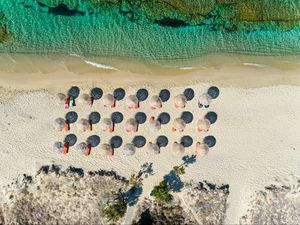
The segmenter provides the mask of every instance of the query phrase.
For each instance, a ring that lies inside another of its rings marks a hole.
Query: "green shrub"
[[[181,166],[174,166],[173,168],[174,172],[178,175],[182,175],[185,174],[185,168],[182,164]]]
[[[152,190],[150,195],[154,197],[156,200],[167,203],[171,202],[173,199],[172,193],[171,195],[169,192],[169,188],[166,182],[167,181],[161,181],[159,185],[155,186],[154,186],[153,190]]]
[[[125,215],[125,214],[127,210],[127,206],[126,202],[122,199],[118,199],[113,202],[114,203],[109,203],[104,207],[103,212],[105,216],[108,220],[109,221],[116,222]]]

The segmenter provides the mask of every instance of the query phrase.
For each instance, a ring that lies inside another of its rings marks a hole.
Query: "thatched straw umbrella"
[[[55,152],[60,154],[64,153],[64,144],[61,142],[55,142],[53,146],[54,153]]]
[[[123,156],[130,156],[135,154],[136,150],[135,146],[132,144],[125,144],[123,148]]]
[[[136,120],[132,118],[131,118],[127,120],[125,124],[125,128],[126,132],[137,132],[138,130],[138,124]]]
[[[212,101],[212,97],[208,94],[203,94],[199,97],[198,104],[199,108],[202,108],[204,106],[206,108],[208,108]]]
[[[176,108],[185,108],[185,107],[187,103],[187,99],[184,94],[181,94],[174,97],[174,103]]]
[[[78,144],[76,148],[77,148],[77,149],[81,154],[88,155],[89,153],[89,147],[87,143],[83,142],[82,142]]]
[[[172,131],[176,131],[178,130],[179,132],[183,132],[186,126],[186,122],[181,118],[176,118],[175,120],[174,118],[173,124]]]
[[[154,132],[159,131],[161,128],[161,124],[160,119],[155,119],[155,117],[151,117],[149,120],[149,125],[150,129]]]
[[[149,101],[150,107],[150,109],[155,110],[153,109],[158,109],[162,107],[162,101],[158,95],[155,95],[151,97]]]
[[[57,93],[59,94],[56,94],[56,100],[57,104],[61,104],[60,105],[65,103],[66,99],[67,98],[65,94],[61,93]]]
[[[88,130],[90,126],[90,124],[88,120],[86,119],[81,119],[77,122],[76,126],[79,131],[84,132]]]
[[[204,157],[208,154],[209,150],[209,148],[207,144],[198,142],[196,144],[195,154],[198,155],[198,154],[203,157]]]
[[[53,126],[56,131],[61,131],[65,128],[66,124],[66,121],[62,118],[58,118],[56,119],[55,120]]]
[[[102,131],[107,131],[108,129],[111,133],[113,130],[113,123],[112,119],[108,118],[103,118],[105,119],[102,119],[100,124]]]
[[[155,154],[155,155],[160,153],[160,149],[159,145],[155,143],[149,142],[147,145],[147,153],[154,154]]]
[[[203,132],[208,132],[211,125],[210,121],[207,119],[199,119],[197,123],[197,131],[200,132],[205,131]]]
[[[100,154],[103,156],[113,156],[114,152],[112,146],[109,144],[108,144],[104,143],[106,144],[101,144],[100,147]]]
[[[137,109],[138,107],[138,103],[139,101],[136,95],[129,95],[126,99],[126,103],[129,109],[134,109],[132,108]]]
[[[183,155],[185,151],[185,146],[184,148],[183,144],[176,142],[174,142],[172,148],[172,152],[177,155]]]
[[[103,99],[103,103],[104,107],[109,107],[114,108],[115,106],[115,99],[113,95],[111,94],[106,94],[105,96],[104,94],[102,101]]]
[[[78,103],[83,105],[85,105],[83,104],[88,105],[89,104],[89,100],[90,96],[87,94],[82,94],[79,96]]]

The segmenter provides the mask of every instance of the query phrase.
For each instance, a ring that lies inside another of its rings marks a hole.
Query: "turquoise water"
[[[0,11],[2,11],[5,17],[5,22],[12,37],[7,42],[0,44],[0,52],[41,53],[51,53],[74,54],[89,56],[125,57],[146,59],[155,62],[187,60],[194,57],[199,57],[212,53],[230,53],[258,55],[296,55],[300,54],[300,27],[296,26],[292,29],[284,31],[277,29],[262,29],[251,32],[234,32],[214,31],[204,26],[163,27],[156,24],[150,24],[141,22],[137,23],[130,22],[122,13],[106,14],[97,13],[93,14],[76,14],[67,16],[59,15],[55,15],[36,7],[26,7],[18,1],[12,0],[0,0]]]

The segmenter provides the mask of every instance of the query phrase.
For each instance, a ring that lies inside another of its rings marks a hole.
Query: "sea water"
[[[191,26],[173,27],[163,26],[141,22],[137,23],[130,21],[120,13],[116,13],[107,15],[102,13],[65,15],[57,15],[31,7],[27,7],[18,0],[0,0],[0,9],[5,17],[5,21],[11,35],[8,41],[0,44],[0,52],[5,53],[63,54],[72,54],[87,57],[99,56],[100,57],[120,57],[141,59],[157,63],[173,62],[173,65],[179,62],[188,61],[194,58],[200,58],[209,54],[228,53],[273,56],[296,55],[300,54],[300,27],[295,25],[293,29],[285,30],[275,29],[259,30],[251,32],[233,32],[215,31],[203,26]]]

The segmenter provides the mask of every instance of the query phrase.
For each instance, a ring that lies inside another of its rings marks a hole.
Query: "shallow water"
[[[219,30],[212,30],[205,26],[181,26],[177,27],[163,26],[141,21],[137,23],[129,21],[127,17],[120,13],[107,14],[103,13],[97,13],[91,14],[74,12],[69,10],[67,14],[60,11],[47,10],[39,5],[33,3],[26,5],[24,0],[9,1],[5,0],[0,0],[0,10],[4,15],[4,22],[11,36],[8,41],[0,44],[0,52],[5,52],[54,54],[74,54],[89,57],[98,56],[112,58],[116,57],[141,59],[153,63],[172,65],[183,65],[191,61],[199,62],[206,55],[216,53],[225,53],[275,56],[296,55],[300,54],[300,27],[296,26],[289,30],[273,29],[261,29],[250,32],[227,32]],[[31,0],[29,2],[36,2]]]

